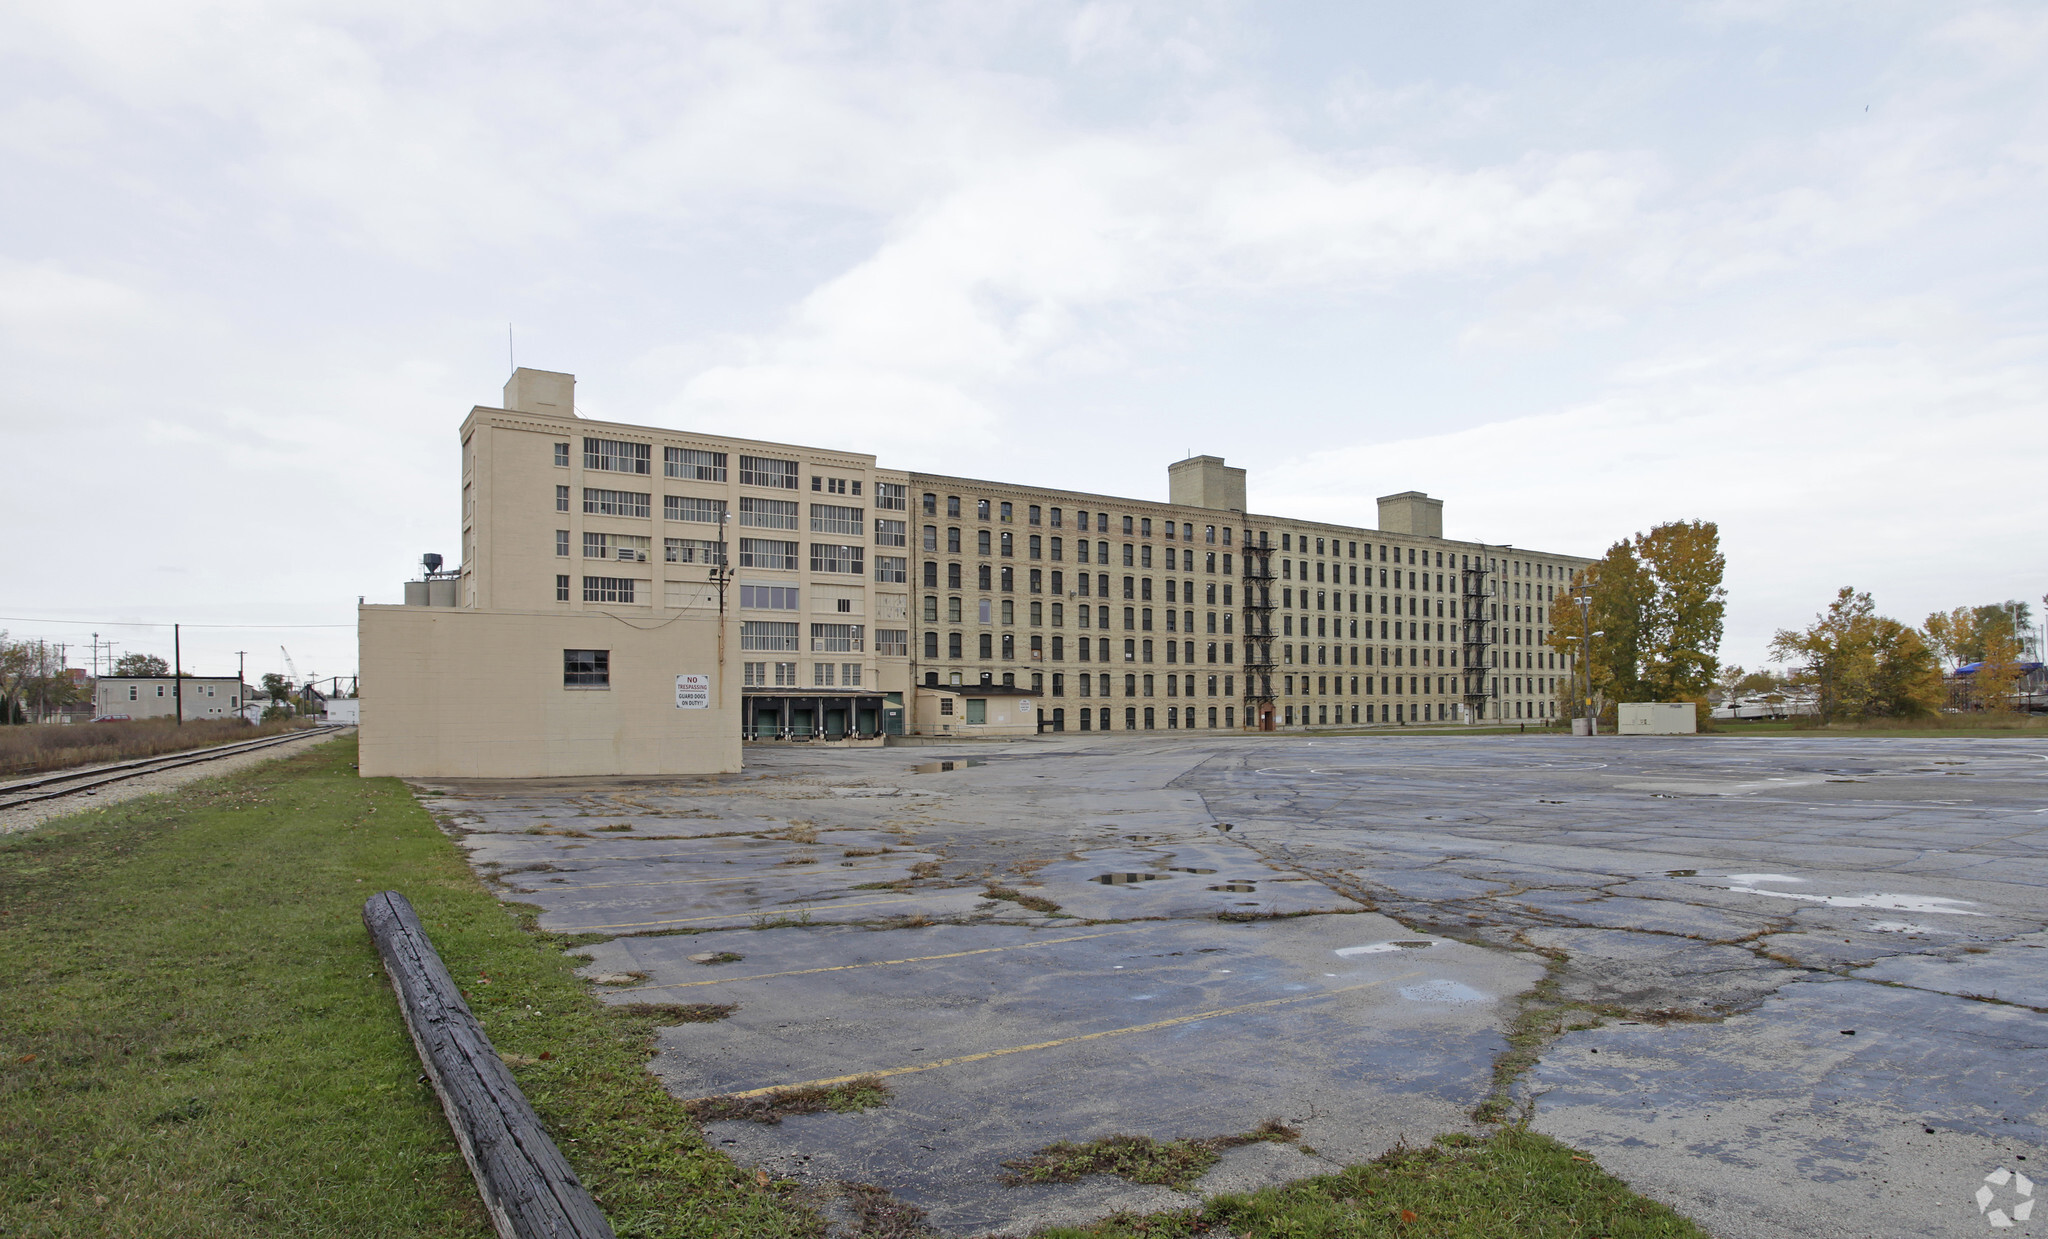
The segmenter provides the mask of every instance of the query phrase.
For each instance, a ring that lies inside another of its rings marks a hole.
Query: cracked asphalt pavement
[[[1952,1235],[1991,1229],[1975,1193],[1998,1167],[2040,1176],[2048,1082],[2048,936],[2048,745],[2021,739],[1470,736],[1256,737],[1161,733],[1137,738],[1069,735],[941,748],[749,749],[747,774],[715,779],[423,783],[430,804],[509,900],[538,906],[544,929],[610,936],[583,950],[608,1001],[736,1002],[731,1019],[664,1030],[653,1071],[686,1099],[877,1073],[895,1092],[885,1109],[708,1127],[740,1162],[816,1184],[877,1184],[920,1208],[947,1234],[1019,1234],[1052,1222],[1188,1203],[1194,1196],[1113,1179],[1004,1188],[1001,1165],[1059,1139],[1229,1135],[1276,1116],[1303,1130],[1301,1144],[1234,1148],[1195,1194],[1282,1182],[1474,1123],[1515,1027],[1536,1031],[1539,1050],[1502,1101],[1722,1237]],[[2000,1232],[2048,1234],[2048,1208]]]

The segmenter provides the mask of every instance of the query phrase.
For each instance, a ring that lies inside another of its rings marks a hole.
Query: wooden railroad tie
[[[361,915],[392,982],[405,1023],[501,1239],[615,1239],[611,1227],[545,1130],[447,971],[406,898],[395,890],[378,893],[367,901]]]

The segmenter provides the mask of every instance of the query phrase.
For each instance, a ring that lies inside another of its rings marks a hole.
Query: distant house
[[[97,681],[93,701],[97,717],[124,716],[133,719],[173,717],[179,713],[179,693],[183,694],[182,716],[186,719],[230,718],[241,715],[246,688],[238,679],[222,677],[186,677],[182,679],[167,677],[105,677]]]

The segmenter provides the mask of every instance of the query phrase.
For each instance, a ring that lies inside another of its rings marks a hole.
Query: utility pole
[[[173,693],[176,725],[182,726],[182,674],[181,651],[181,626],[174,623],[174,674]]]
[[[246,651],[238,650],[238,694],[237,698],[239,709],[246,711],[248,700],[246,677]]]

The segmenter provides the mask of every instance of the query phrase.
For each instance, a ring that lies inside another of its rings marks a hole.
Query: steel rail
[[[302,739],[316,731],[303,730],[283,735],[128,761],[82,771],[62,772],[0,786],[0,810],[81,793],[105,785],[149,774],[220,759]],[[48,790],[54,784],[74,784]]]

